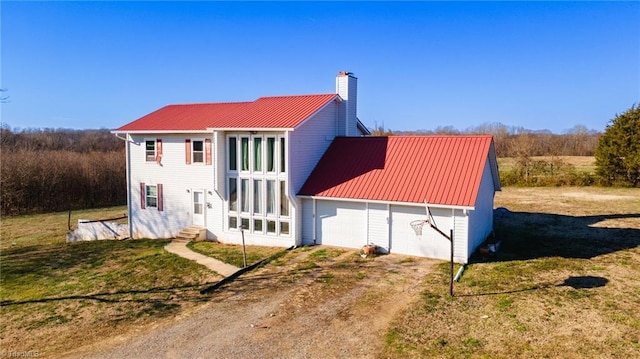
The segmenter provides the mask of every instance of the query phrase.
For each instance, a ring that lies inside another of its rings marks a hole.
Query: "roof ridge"
[[[288,95],[283,95],[263,96],[259,97],[256,101],[260,99],[280,98],[301,97],[310,97],[331,96],[336,96],[339,94],[333,93],[319,93],[317,94],[308,94]]]
[[[164,106],[164,107],[175,106],[192,106],[209,105],[213,105],[222,104],[220,105],[229,104],[238,104],[251,103],[256,101],[229,101],[227,102],[211,102],[191,103],[183,103],[169,104]]]

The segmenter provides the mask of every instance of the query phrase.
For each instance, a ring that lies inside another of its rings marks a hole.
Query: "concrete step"
[[[193,225],[185,228],[176,236],[176,240],[179,241],[189,242],[190,241],[199,241],[206,240],[206,228],[201,226],[197,226]]]

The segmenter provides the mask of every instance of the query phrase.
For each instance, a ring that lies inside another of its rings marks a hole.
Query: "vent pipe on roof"
[[[343,113],[344,115],[338,125],[339,131],[338,135],[347,136],[357,136],[358,132],[357,131],[357,79],[352,72],[342,71],[338,73],[336,80],[336,92],[343,100]]]

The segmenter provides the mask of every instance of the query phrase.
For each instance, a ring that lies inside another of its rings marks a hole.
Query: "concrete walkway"
[[[225,277],[228,277],[240,269],[239,268],[210,257],[194,252],[187,247],[187,242],[181,242],[173,241],[164,247],[168,252],[176,254],[184,258],[195,261],[200,264],[203,265]]]

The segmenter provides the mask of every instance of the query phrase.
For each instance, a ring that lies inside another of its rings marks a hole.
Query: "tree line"
[[[401,131],[396,131],[379,127],[372,131],[372,135],[444,135],[489,134],[493,136],[496,153],[497,157],[511,157],[515,158],[541,156],[594,156],[599,140],[602,133],[594,130],[590,130],[581,125],[576,125],[570,130],[563,134],[555,134],[547,130],[541,131],[535,131],[519,127],[508,126],[500,123],[489,123],[463,130],[459,130],[449,126],[441,126],[433,130]]]
[[[2,126],[0,134],[0,186],[1,216],[61,211],[76,209],[121,205],[126,203],[126,170],[124,141],[118,139],[107,130],[83,130],[51,129],[14,131],[7,126]]]

